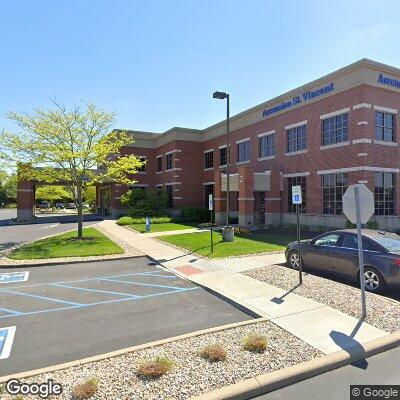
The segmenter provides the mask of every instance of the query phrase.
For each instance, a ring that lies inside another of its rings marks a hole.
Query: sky
[[[202,129],[222,120],[225,115],[225,103],[211,98],[215,90],[230,92],[232,115],[240,112],[362,58],[368,58],[400,68],[400,23],[400,1],[337,0],[325,1],[188,0],[184,1],[72,0],[9,1],[1,0],[0,19],[0,130],[16,130],[15,126],[5,115],[10,111],[30,111],[36,107],[51,107],[50,99],[56,99],[70,106],[91,102],[105,110],[117,112],[115,128],[162,132],[174,126]]]

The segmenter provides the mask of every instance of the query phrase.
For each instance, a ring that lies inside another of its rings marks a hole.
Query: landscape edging
[[[200,395],[192,397],[191,400],[248,400],[301,381],[324,373],[349,364],[372,356],[390,349],[400,346],[400,330],[394,333],[365,343],[356,348],[338,351],[312,360],[279,370],[264,374]]]

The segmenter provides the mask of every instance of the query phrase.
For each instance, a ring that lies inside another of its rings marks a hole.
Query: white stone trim
[[[182,199],[182,197],[173,197],[174,200],[178,200]]]
[[[260,138],[261,137],[270,135],[275,134],[275,130],[270,130],[272,131],[269,131],[262,133],[259,134],[256,136]]]
[[[132,186],[133,188],[140,187],[147,187],[150,185],[146,184],[133,184]]]
[[[320,120],[333,117],[339,115],[346,113],[348,113],[350,111],[350,107],[349,107],[342,109],[328,113],[321,115],[320,116]]]
[[[398,146],[398,143],[396,142],[385,141],[379,140],[374,140],[374,144],[389,146],[396,147]]]
[[[33,189],[17,189],[17,192],[33,192]]]
[[[281,198],[267,198],[267,197],[263,200],[268,201],[281,201]]]
[[[283,174],[284,179],[285,178],[294,177],[309,176],[310,174],[310,172],[299,172],[297,173],[293,173]]]
[[[238,201],[255,201],[255,200],[254,196],[253,198],[238,198]]]
[[[350,141],[344,141],[346,142],[341,142],[328,145],[322,145],[320,146],[320,150],[325,150],[333,148],[341,147],[345,146],[350,145]]]
[[[271,171],[267,171],[263,172],[254,172],[254,175],[270,175],[271,173]]]
[[[258,158],[258,161],[270,160],[275,158],[276,157],[274,154],[273,156],[269,156],[261,157]]]
[[[204,171],[209,171],[214,170],[214,167],[210,167],[208,168],[204,168]]]
[[[182,151],[178,149],[174,149],[174,150],[169,151],[163,154],[166,155],[175,153],[179,153]]]
[[[301,154],[303,154],[308,152],[308,149],[303,149],[305,150],[301,150],[293,152],[287,152],[283,155],[287,156],[291,156]]]
[[[305,121],[302,121],[295,123],[285,126],[285,130],[291,129],[294,128],[305,125],[307,125],[307,120],[303,120]]]
[[[163,184],[167,186],[172,185],[179,185],[183,183],[180,182],[171,182]]]
[[[242,143],[248,141],[250,141],[250,137],[243,139],[241,139],[236,141],[236,144]]]
[[[157,171],[156,174],[162,174],[163,171]]]
[[[213,185],[216,183],[214,181],[210,182],[212,181],[208,182],[203,182],[203,185]]]
[[[163,157],[162,153],[161,155],[157,155],[156,158],[157,159],[158,158]]]
[[[179,175],[174,175],[174,178],[179,178]]]
[[[120,200],[121,198],[121,196],[119,196],[114,198],[117,200]]]
[[[364,157],[368,156],[368,153],[358,153],[358,157]]]
[[[237,167],[238,166],[243,165],[250,164],[250,160],[248,160],[244,161],[236,162]]]
[[[213,148],[211,149],[209,149],[202,152],[205,154],[210,152],[214,152],[214,148]]]
[[[173,170],[173,168],[169,169],[167,169],[163,172],[172,172]]]
[[[386,112],[388,113],[397,114],[397,109],[394,109],[386,107],[375,105],[374,104],[373,108],[378,111]]]
[[[379,167],[367,166],[362,166],[358,167],[351,167],[343,168],[328,170],[323,170],[317,171],[317,175],[321,175],[334,173],[347,172],[365,171],[382,172],[388,172],[399,173],[400,169],[392,168]]]
[[[355,139],[351,142],[354,144],[367,143],[369,144],[372,143],[372,140],[368,138],[361,138],[359,139]]]
[[[217,148],[220,149],[227,148],[227,145],[225,144],[221,145]]]
[[[355,105],[352,107],[353,109],[354,110],[362,108],[371,108],[372,106],[371,104],[367,103],[362,103]]]
[[[361,184],[367,184],[368,182],[368,180],[358,180],[358,183]]]
[[[177,189],[172,190],[175,192],[179,192],[181,190]]]
[[[363,125],[368,125],[368,122],[366,121],[359,121],[357,124],[358,126]]]
[[[161,184],[157,184],[154,186],[158,187],[162,187],[163,186],[162,182]]]
[[[136,171],[137,174],[142,175],[146,174],[146,171]]]
[[[236,176],[240,174],[238,173],[229,173],[229,177],[234,176]],[[223,173],[220,175],[226,177],[227,176],[226,172],[224,175]]]
[[[226,198],[216,198],[215,196],[214,200],[217,201],[226,201]]]
[[[227,167],[227,164],[223,164],[225,165],[220,165],[219,168],[222,169]]]

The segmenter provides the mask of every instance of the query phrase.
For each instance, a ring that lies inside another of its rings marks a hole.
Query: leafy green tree
[[[112,181],[130,185],[135,182],[133,176],[144,163],[133,155],[121,154],[121,148],[133,142],[133,137],[124,131],[114,130],[110,133],[111,128],[115,120],[115,114],[98,109],[95,105],[89,104],[82,108],[78,106],[68,108],[59,102],[53,101],[53,107],[48,109],[37,108],[31,113],[10,112],[7,117],[14,121],[19,128],[19,132],[9,132],[3,131],[0,137],[0,155],[4,162],[18,166],[18,179],[33,179],[39,182],[52,183],[62,183],[69,187],[78,211],[78,238],[82,238],[83,214],[83,193],[89,184]]]
[[[14,173],[8,173],[5,171],[0,171],[0,203],[7,203],[11,201],[15,201],[16,199],[16,193],[17,185],[16,174]]]
[[[128,191],[121,196],[121,204],[129,209],[131,214],[140,215],[146,216],[159,213],[167,208],[167,195],[165,191],[161,191],[147,190],[139,188],[135,188]]]
[[[94,186],[87,186],[83,194],[83,200],[91,206],[91,207],[95,205],[96,201],[96,187]]]
[[[50,202],[53,207],[56,201],[66,201],[71,198],[71,194],[64,186],[56,185],[50,185],[48,186],[44,186],[36,188],[36,199],[40,200],[44,200]]]

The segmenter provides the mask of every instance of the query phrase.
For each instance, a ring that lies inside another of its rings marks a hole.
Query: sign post
[[[300,226],[299,213],[299,207],[302,203],[302,197],[301,186],[299,185],[297,186],[292,186],[292,203],[297,205],[296,206],[297,228],[298,253],[299,261],[299,283],[301,286],[302,282],[302,273],[301,252]]]
[[[209,202],[210,220],[210,231],[211,249],[211,253],[213,253],[213,217],[212,219],[213,211],[213,195],[211,194],[209,194]]]
[[[358,251],[359,270],[361,294],[362,318],[367,315],[366,305],[365,286],[363,251],[361,225],[366,223],[374,213],[374,197],[371,191],[363,184],[356,184],[348,187],[342,198],[343,206],[343,212],[351,222],[357,224]]]

